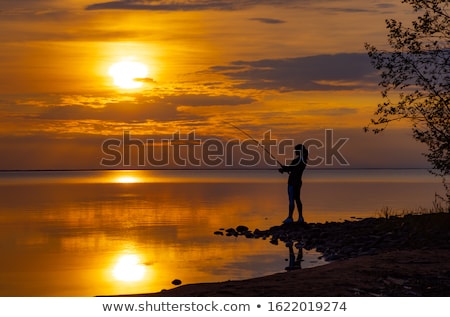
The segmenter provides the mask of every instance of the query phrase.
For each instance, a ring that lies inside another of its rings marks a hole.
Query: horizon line
[[[72,172],[95,171],[181,171],[185,170],[194,171],[256,171],[279,170],[275,167],[273,168],[93,168],[71,169],[0,169],[0,172]],[[432,170],[431,168],[421,167],[357,167],[353,168],[349,167],[343,167],[339,168],[333,167],[328,168],[324,167],[311,167],[307,170]]]

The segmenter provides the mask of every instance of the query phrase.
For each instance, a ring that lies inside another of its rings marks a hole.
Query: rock
[[[264,233],[258,229],[255,229],[253,233],[254,237],[255,238],[259,238],[264,236]]]
[[[237,237],[238,236],[238,232],[233,228],[230,228],[225,230],[227,232],[226,235],[227,236],[233,236]]]
[[[178,279],[174,279],[172,282],[172,284],[177,286],[182,284],[182,281]]]
[[[284,225],[273,226],[265,230],[255,229],[253,233],[247,227],[243,225],[225,230],[227,236],[234,236],[243,235],[248,238],[259,238],[264,240],[268,239],[272,245],[281,242],[288,246],[293,245],[298,249],[312,250],[317,249],[323,252],[323,258],[329,261],[367,255],[379,254],[388,251],[394,251],[400,249],[421,249],[441,247],[448,248],[450,241],[450,214],[444,213],[437,214],[407,215],[403,217],[377,218],[365,218],[361,220],[320,223],[310,223],[306,226],[300,226],[296,223]]]
[[[254,238],[254,234],[252,232],[248,231],[246,232],[244,233],[246,234],[244,234],[246,238]]]
[[[250,229],[246,226],[241,225],[237,226],[236,231],[240,233],[243,233],[249,230]]]
[[[215,231],[214,233],[215,235],[219,235],[223,236],[225,234],[221,231]]]

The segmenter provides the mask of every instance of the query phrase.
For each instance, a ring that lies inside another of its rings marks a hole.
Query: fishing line
[[[269,150],[263,146],[260,142],[255,139],[249,134],[245,131],[238,127],[228,122],[225,122],[234,128],[238,130],[242,133],[248,137],[253,141],[261,148],[274,160],[281,166],[279,167],[283,167],[283,164],[271,154]]]

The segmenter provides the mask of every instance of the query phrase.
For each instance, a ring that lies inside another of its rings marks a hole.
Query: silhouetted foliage
[[[401,22],[394,19],[386,20],[390,50],[379,50],[374,46],[366,43],[366,48],[374,67],[381,71],[381,80],[379,84],[382,88],[383,103],[379,104],[375,114],[376,118],[371,120],[371,125],[365,129],[377,133],[385,129],[390,122],[403,119],[409,119],[412,123],[413,135],[415,139],[427,145],[429,151],[425,155],[432,165],[434,174],[445,176],[450,175],[450,105],[450,30],[448,8],[450,2],[446,0],[405,0],[401,2],[410,4],[419,15],[410,26],[406,26]]]
[[[379,84],[382,88],[382,94],[384,102],[379,104],[371,123],[365,130],[378,133],[384,130],[390,122],[405,119],[410,120],[412,124],[412,131],[415,139],[427,145],[428,151],[425,155],[432,166],[432,173],[443,177],[447,193],[447,202],[450,202],[450,187],[444,180],[450,173],[450,34],[449,16],[448,9],[450,0],[402,0],[402,2],[411,5],[415,12],[419,14],[410,26],[406,26],[401,22],[394,19],[386,20],[388,35],[389,50],[379,50],[374,46],[367,43],[365,45],[374,68],[381,71],[381,80]]]

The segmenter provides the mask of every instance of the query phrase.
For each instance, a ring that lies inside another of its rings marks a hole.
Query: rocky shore
[[[364,255],[373,255],[389,251],[431,248],[450,247],[450,213],[440,213],[432,214],[396,216],[391,216],[387,218],[369,218],[352,221],[303,224],[293,223],[275,226],[265,230],[256,229],[252,231],[246,226],[242,225],[224,230],[220,230],[214,233],[219,234],[223,231],[225,236],[266,239],[273,244],[283,243],[287,246],[293,246],[298,249],[303,248],[307,250],[315,249],[322,254],[325,260],[330,261],[357,257]]]
[[[244,225],[219,230],[214,234],[245,239],[265,239],[274,244],[282,243],[291,248],[315,249],[323,253],[323,257],[332,263],[323,266],[289,271],[268,276],[240,281],[227,281],[220,283],[210,283],[182,285],[172,289],[150,294],[142,294],[141,296],[272,296],[450,296],[450,213],[395,216],[380,218],[356,219],[352,221],[303,224],[295,223],[272,227],[264,230],[258,229],[251,230]]]

